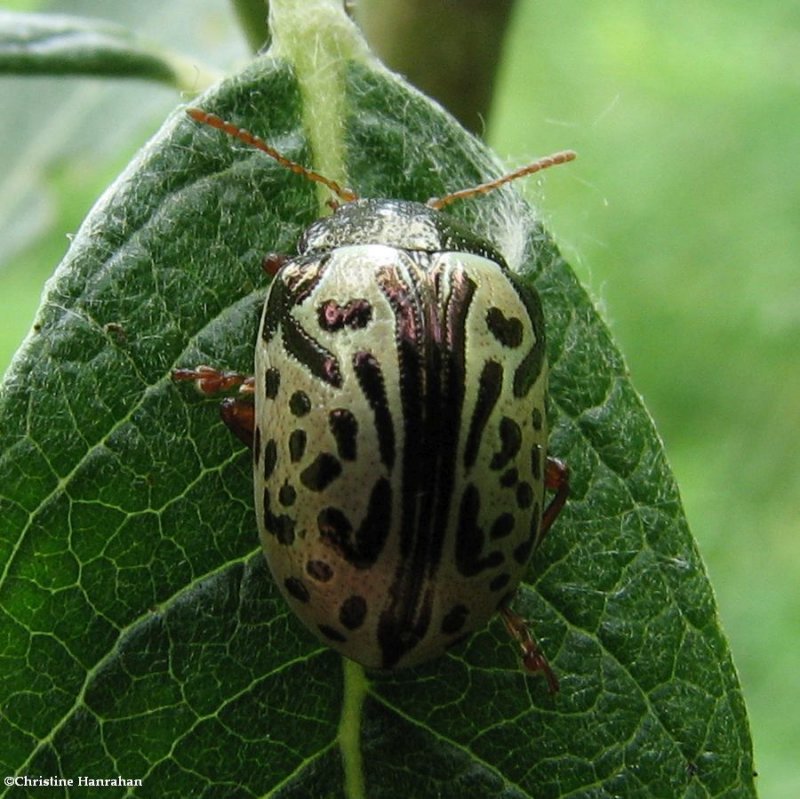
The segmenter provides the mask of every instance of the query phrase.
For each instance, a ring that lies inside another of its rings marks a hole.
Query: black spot
[[[537,502],[533,507],[530,532],[527,540],[516,547],[513,552],[513,557],[518,563],[522,565],[526,564],[533,550],[533,548],[538,538],[539,525],[540,521],[540,510]]]
[[[489,587],[492,592],[500,590],[506,587],[510,580],[510,575],[507,573],[501,573],[491,580]]]
[[[514,275],[510,273],[509,278],[526,308],[533,329],[534,343],[514,373],[513,382],[513,392],[515,397],[520,398],[526,396],[541,374],[544,367],[546,354],[545,345],[544,320],[541,304],[538,296],[532,288],[521,281]]]
[[[309,601],[310,597],[309,593],[305,585],[298,578],[292,577],[285,578],[284,585],[287,592],[294,598],[301,602],[306,603]]]
[[[532,422],[534,430],[541,431],[543,424],[543,415],[541,409],[534,407],[532,414]]]
[[[324,561],[318,560],[309,560],[306,564],[306,572],[310,577],[319,582],[327,582],[333,577],[333,570],[331,566]]]
[[[280,371],[276,368],[272,367],[267,369],[265,373],[265,385],[264,383],[265,396],[269,399],[274,399],[277,395],[280,384]]]
[[[298,417],[306,416],[311,409],[311,401],[307,394],[303,390],[298,390],[293,393],[290,399],[289,407],[292,414]]]
[[[318,321],[321,328],[329,332],[335,332],[346,326],[352,329],[365,328],[371,320],[372,314],[372,308],[367,299],[355,299],[350,301],[344,306],[339,305],[336,301],[331,299],[324,302],[318,307]]]
[[[448,635],[457,633],[462,629],[466,621],[469,612],[466,606],[459,604],[451,608],[443,618],[441,624],[441,632]]]
[[[542,479],[542,448],[539,444],[532,446],[531,455],[531,467],[533,478],[538,481]]]
[[[512,468],[504,472],[499,481],[501,486],[507,488],[513,487],[517,483],[519,478],[518,471],[516,468]]]
[[[518,453],[521,445],[522,437],[520,426],[513,419],[504,416],[500,421],[499,430],[501,445],[500,451],[494,455],[490,464],[490,468],[494,470],[500,470],[506,467],[509,463]]]
[[[530,484],[526,482],[522,482],[517,485],[516,494],[516,500],[519,508],[524,509],[529,508],[533,500],[533,490]]]
[[[357,451],[356,445],[358,426],[356,418],[349,410],[342,408],[336,408],[329,413],[329,426],[336,442],[339,458],[352,461],[356,459]]]
[[[492,525],[490,532],[490,538],[495,539],[502,538],[508,536],[513,530],[515,522],[514,516],[510,513],[504,512],[497,517]]]
[[[497,361],[487,361],[484,365],[479,380],[476,403],[470,423],[469,431],[464,453],[464,463],[467,468],[472,467],[476,460],[483,432],[502,390],[503,376],[503,367]]]
[[[324,636],[333,641],[343,643],[347,640],[344,635],[335,629],[327,625],[318,625],[318,629]]]
[[[329,453],[320,453],[312,463],[301,472],[300,479],[304,486],[310,490],[318,492],[322,491],[326,488],[341,474],[342,470],[340,461],[333,455]]]
[[[296,429],[290,434],[289,441],[289,449],[291,461],[295,463],[299,462],[302,458],[305,452],[307,437],[305,431],[301,429]]]
[[[269,490],[265,488],[263,494],[263,519],[266,532],[276,537],[279,543],[288,546],[294,543],[295,536],[295,522],[290,516],[283,514],[276,514],[271,511],[271,499]]]
[[[520,319],[515,317],[507,318],[499,307],[492,307],[487,311],[486,320],[489,330],[502,345],[511,348],[517,347],[522,343],[523,333],[523,325]]]
[[[278,499],[281,504],[286,507],[292,506],[296,499],[296,489],[286,481],[279,490]]]
[[[254,433],[254,441],[253,448],[254,460],[255,468],[259,466],[261,454],[261,431],[259,426],[256,426]]]
[[[339,619],[342,625],[350,630],[354,630],[360,627],[363,623],[365,619],[367,611],[367,604],[365,598],[359,595],[351,595],[341,605],[339,611]]]
[[[320,511],[317,518],[317,523],[320,534],[323,538],[331,540],[330,542],[339,547],[352,530],[352,526],[348,518],[340,509],[332,507],[328,507]]]
[[[264,448],[263,467],[263,475],[265,480],[268,480],[271,476],[277,463],[277,446],[274,439],[270,439],[266,444]]]

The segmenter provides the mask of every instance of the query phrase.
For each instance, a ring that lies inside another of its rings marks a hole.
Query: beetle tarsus
[[[526,670],[531,673],[542,673],[546,680],[550,694],[556,694],[559,690],[559,681],[538,644],[534,638],[525,619],[506,606],[499,611],[508,632],[520,645],[522,661]]]

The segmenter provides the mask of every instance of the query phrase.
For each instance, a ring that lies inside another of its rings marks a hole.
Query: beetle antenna
[[[219,130],[267,154],[285,168],[310,180],[326,186],[344,202],[350,202],[358,199],[358,195],[334,181],[287,158],[269,145],[265,141],[246,130],[239,128],[216,115],[194,107],[186,108],[186,112],[193,120]]]
[[[478,185],[451,193],[439,198],[432,198],[427,201],[426,205],[431,208],[439,210],[454,202],[490,192],[505,184],[522,177],[541,171],[550,167],[570,162],[576,158],[577,154],[571,150],[564,150],[542,158],[534,162],[505,175]]]

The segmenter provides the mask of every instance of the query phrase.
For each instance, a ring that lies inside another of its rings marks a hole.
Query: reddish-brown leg
[[[529,629],[526,620],[506,606],[499,611],[508,632],[520,645],[523,664],[527,671],[534,673],[542,673],[547,681],[549,693],[554,694],[559,691],[559,684],[556,676]]]
[[[569,469],[563,461],[548,456],[545,471],[545,486],[547,490],[556,491],[555,495],[546,508],[543,513],[540,527],[539,542],[544,537],[563,508],[569,494]]]
[[[223,421],[232,433],[252,450],[253,445],[255,422],[254,395],[255,377],[234,372],[218,370],[202,364],[194,369],[176,369],[171,373],[174,381],[193,381],[198,391],[207,396],[212,396],[238,388],[239,397],[231,397],[224,399],[220,406],[220,414]]]
[[[555,694],[559,689],[559,684],[556,676],[532,634],[525,619],[507,607],[502,607],[500,612],[507,630],[521,647],[523,664],[530,673],[543,673],[547,681],[550,693]],[[569,493],[569,471],[567,466],[560,460],[548,456],[545,473],[545,488],[551,491],[555,491],[555,495],[543,512],[538,543],[542,540],[563,508]]]
[[[287,254],[274,253],[269,253],[262,259],[262,269],[269,277],[274,277],[280,269],[290,258]]]

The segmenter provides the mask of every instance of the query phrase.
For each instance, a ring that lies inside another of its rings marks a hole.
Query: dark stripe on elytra
[[[292,313],[293,309],[304,302],[321,279],[328,262],[328,256],[317,256],[304,260],[300,259],[288,266],[273,280],[268,294],[260,336],[268,345],[280,327],[284,349],[289,356],[297,360],[317,378],[335,387],[340,387],[342,379],[338,361],[335,356],[315,339],[297,322]]]
[[[542,373],[546,356],[546,350],[544,320],[541,304],[537,293],[513,273],[509,273],[508,277],[525,307],[533,329],[534,342],[531,348],[515,371],[513,381],[513,392],[515,397],[520,398],[526,396]]]
[[[373,354],[365,351],[358,351],[353,358],[354,370],[360,386],[373,412],[375,429],[377,433],[380,454],[382,463],[389,469],[393,468],[395,457],[395,439],[393,423],[388,404],[383,374],[380,364]]]
[[[522,435],[520,427],[514,420],[505,416],[500,419],[499,430],[501,445],[500,451],[494,454],[490,464],[491,469],[497,471],[504,469],[518,454],[522,440]]]
[[[459,511],[459,520],[456,537],[455,548],[455,555],[456,565],[460,573],[466,577],[473,577],[485,570],[497,567],[502,563],[504,558],[502,553],[494,550],[485,556],[481,556],[487,539],[477,521],[480,509],[480,500],[479,491],[473,483],[469,483],[463,494]]]
[[[344,408],[338,408],[330,411],[328,418],[331,431],[336,442],[338,454],[341,459],[352,461],[357,458],[357,449],[356,445],[358,428],[356,417],[348,410]]]
[[[486,317],[486,321],[488,329],[499,342],[504,346],[510,348],[516,348],[522,343],[523,335],[523,325],[520,319],[515,317],[507,318],[501,309],[497,307],[491,307],[487,312]]]
[[[503,368],[500,363],[490,360],[485,363],[479,379],[476,402],[470,423],[469,431],[464,452],[464,466],[469,469],[474,466],[479,449],[481,438],[493,410],[501,393],[503,380]]]
[[[351,522],[341,509],[333,507],[324,508],[317,516],[317,526],[324,544],[330,546],[351,565],[358,569],[367,569],[374,565],[384,548],[391,528],[391,483],[385,478],[379,478],[372,488],[366,513],[358,530],[354,533]]]
[[[455,465],[464,399],[466,344],[466,320],[476,285],[463,270],[417,270],[409,268],[404,279],[398,269],[385,268],[378,272],[377,281],[393,310],[400,371],[400,394],[404,435],[400,536],[400,557],[389,592],[391,600],[380,616],[377,633],[385,668],[391,668],[425,636],[430,624],[432,610],[432,588],[442,557],[444,538],[447,532],[456,471]]]

